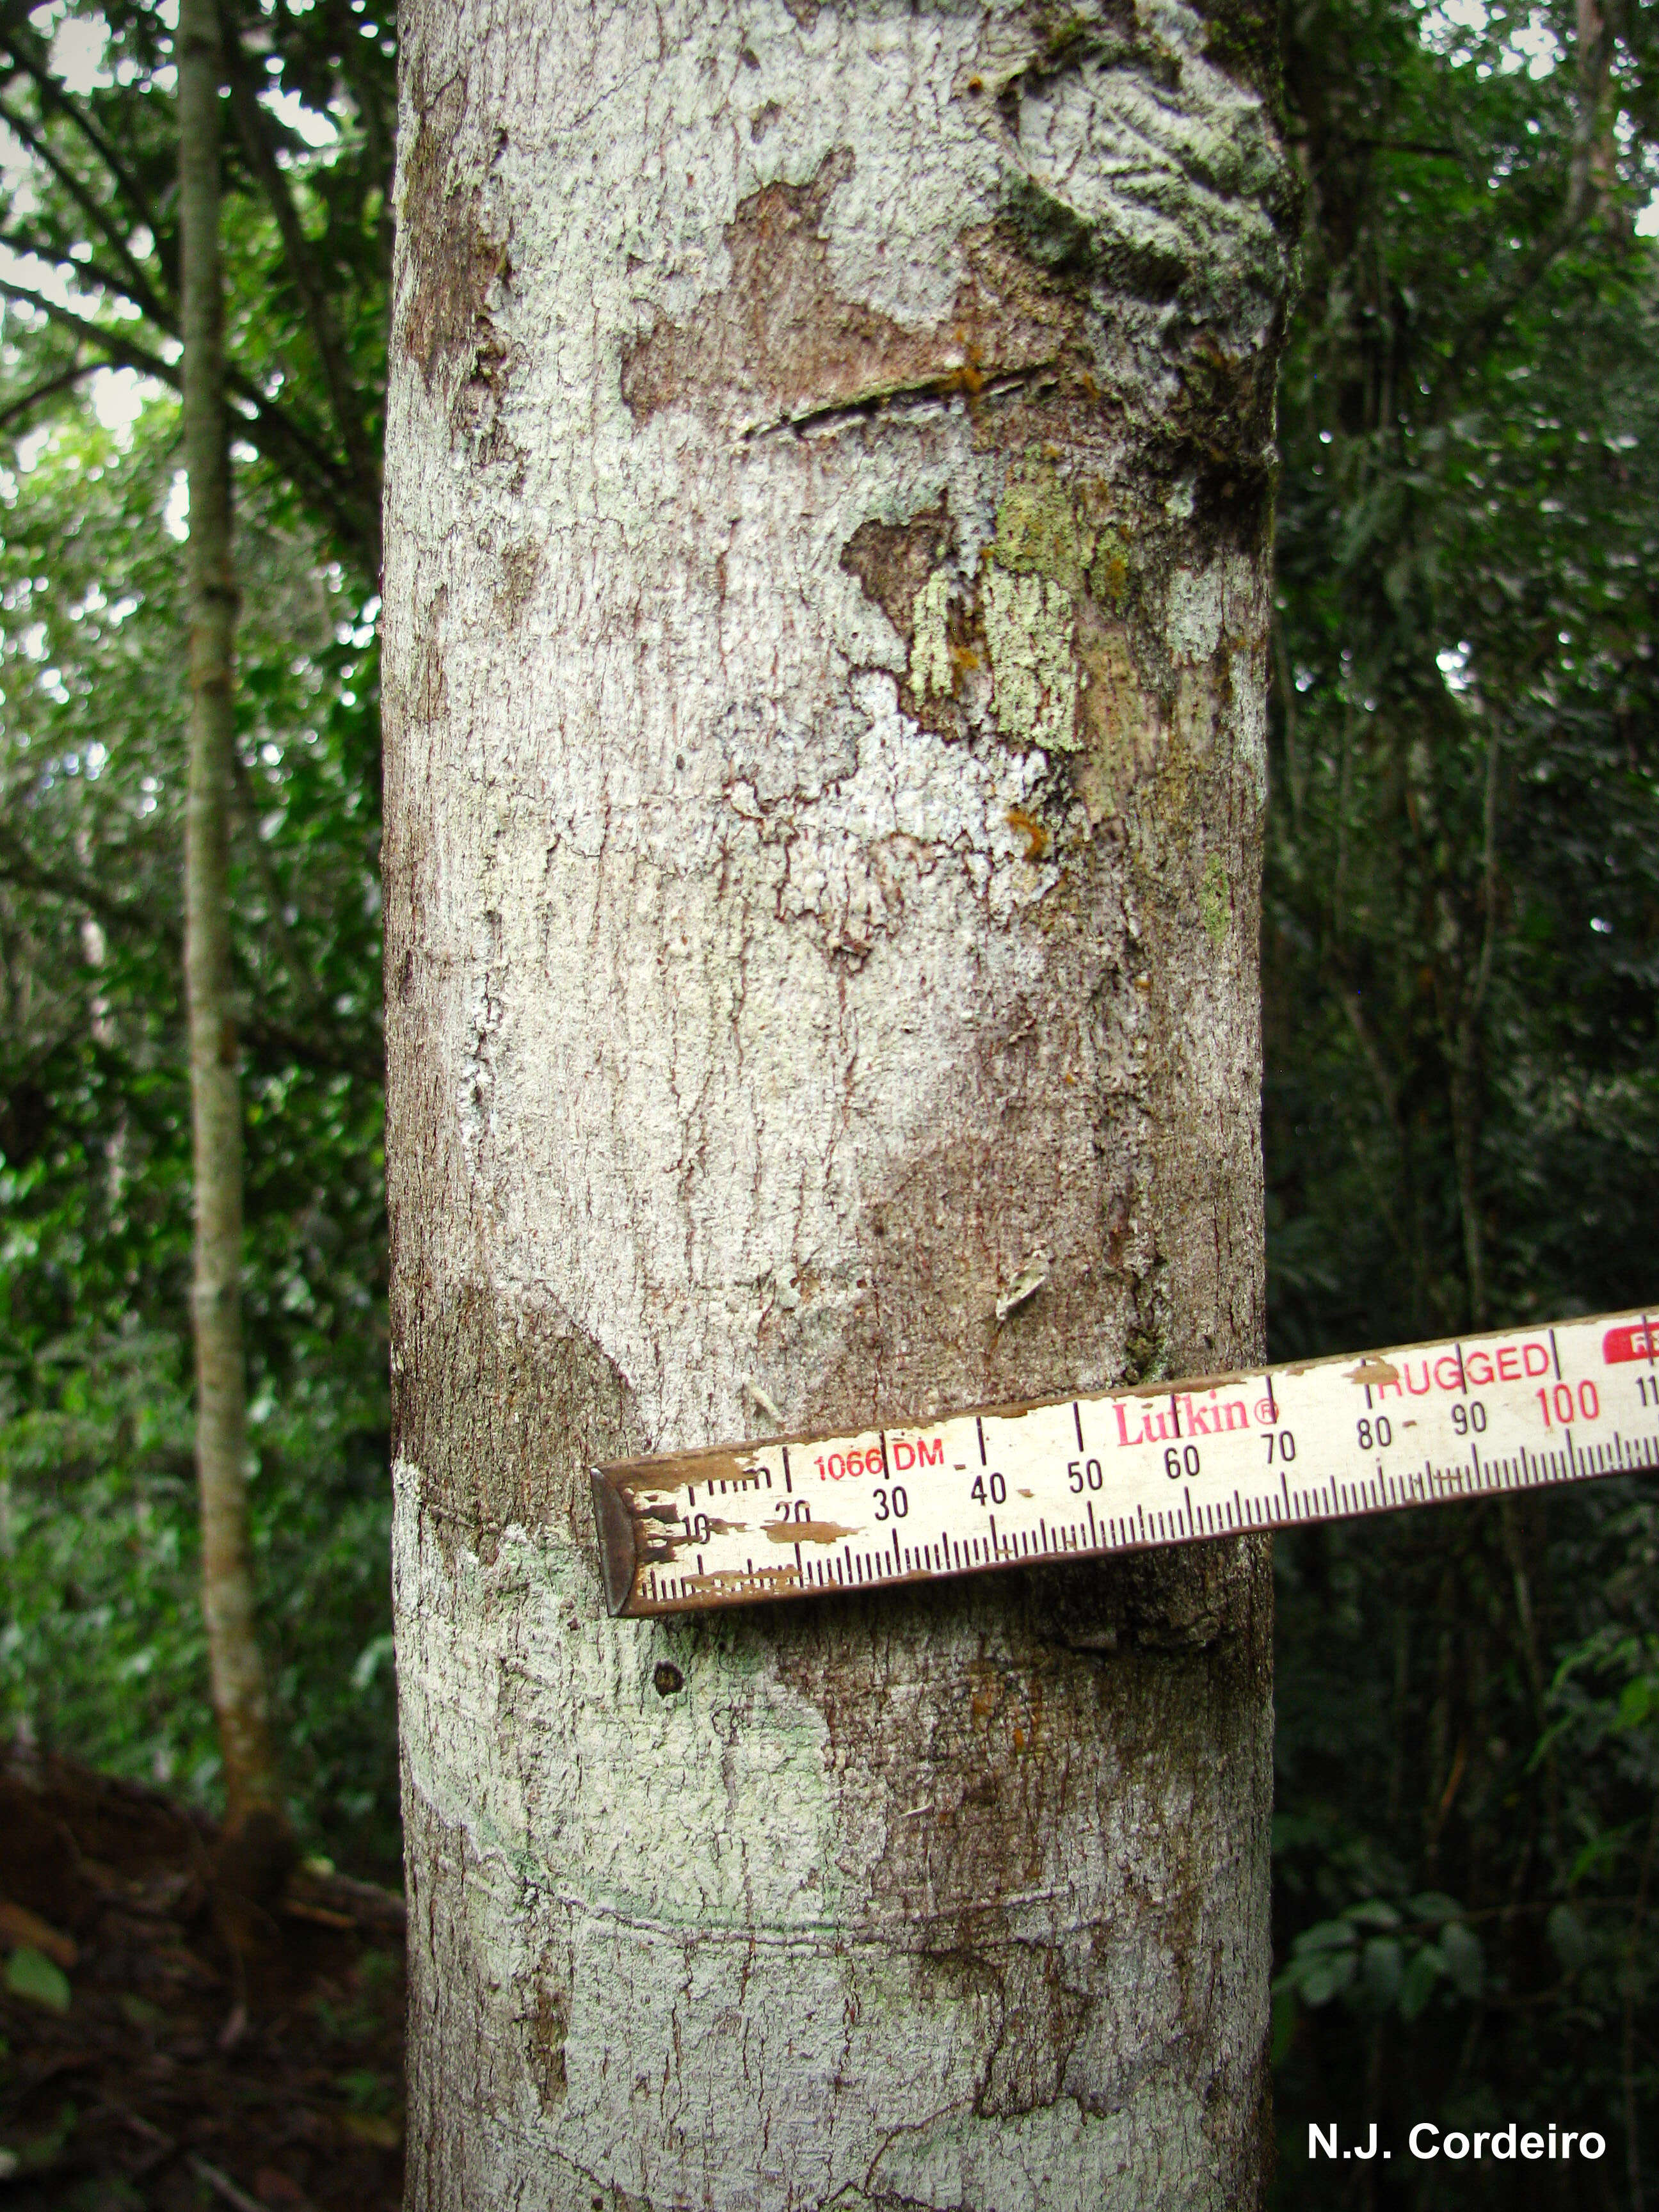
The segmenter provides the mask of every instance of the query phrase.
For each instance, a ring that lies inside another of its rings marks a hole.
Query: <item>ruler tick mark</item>
[[[1628,1432],[1610,1424],[1638,1369],[1644,1410],[1659,1373],[1658,1309],[1536,1328],[1521,1360],[1519,1339],[1491,1334],[1373,1356],[1358,1372],[1393,1359],[1401,1383],[1361,1385],[1373,1428],[1409,1390],[1412,1462],[1391,1467],[1369,1432],[1358,1449],[1354,1358],[1181,1382],[1168,1392],[1108,1391],[1067,1399],[946,1414],[916,1426],[913,1442],[874,1431],[808,1443],[836,1469],[835,1492],[794,1492],[793,1447],[769,1441],[595,1470],[593,1482],[608,1600],[620,1613],[670,1613],[839,1588],[868,1589],[1024,1561],[1100,1554],[1464,1498],[1480,1498],[1659,1467],[1659,1426]],[[898,1528],[872,1528],[872,1483],[886,1484],[884,1513],[902,1496],[906,1513]],[[1204,1480],[1168,1482],[1165,1461],[1202,1448]],[[1550,1385],[1541,1434],[1534,1373],[1540,1338],[1547,1338]],[[1319,1473],[1292,1491],[1279,1447],[1293,1437],[1301,1468]],[[998,1469],[991,1471],[987,1421],[1000,1420]],[[933,1536],[905,1538],[903,1528],[931,1522]],[[1559,1390],[1573,1392],[1571,1420],[1561,1419]]]

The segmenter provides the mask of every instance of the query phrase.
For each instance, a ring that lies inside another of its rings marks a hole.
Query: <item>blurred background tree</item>
[[[1284,119],[1308,185],[1304,284],[1284,389],[1265,963],[1271,1349],[1280,1358],[1652,1300],[1659,1192],[1659,670],[1656,21],[1639,7],[1312,0],[1284,11]],[[0,1723],[213,1802],[218,1779],[196,1592],[186,1328],[189,1147],[179,892],[185,720],[172,9],[115,0],[100,10],[0,5]],[[1280,2205],[1658,2204],[1659,1525],[1650,1486],[1635,1483],[1299,1533],[1279,1540],[1277,2081]],[[395,1878],[398,1832],[388,1620],[374,599],[394,68],[392,26],[370,0],[226,0],[227,254],[243,600],[234,942],[247,1127],[246,1302],[255,1553],[293,1820],[309,1846]],[[1596,2167],[1309,2164],[1307,2123],[1480,2125],[1531,2116],[1606,2133]]]
[[[1317,1],[1285,16],[1285,109],[1309,184],[1304,296],[1284,389],[1271,811],[1264,936],[1271,1344],[1282,1358],[1651,1301],[1659,1201],[1659,748],[1656,747],[1659,441],[1654,246],[1656,27],[1650,10]],[[1652,1486],[1638,1482],[1295,1534],[1279,1541],[1277,2047],[1282,2204],[1349,2206],[1659,2202],[1659,1972],[1653,1929],[1659,1610]],[[1595,2168],[1309,2164],[1307,2121],[1476,2126],[1556,2116],[1607,2137]]]
[[[181,977],[186,526],[179,410],[178,146],[169,9],[134,4],[94,13],[0,6],[0,295],[5,302],[0,415],[11,443],[0,554],[0,1067],[3,1068],[0,1347],[0,1693],[9,1721],[112,1766],[216,1796],[220,1769],[207,1706],[189,1470],[189,1109]],[[389,31],[345,4],[224,11],[233,88],[224,100],[228,346],[240,480],[237,564],[242,592],[233,896],[246,1142],[246,1320],[255,1542],[278,1726],[300,1833],[367,1866],[395,1870],[398,1842],[386,1557],[387,1452],[380,1133],[377,612],[379,445],[394,66]]]

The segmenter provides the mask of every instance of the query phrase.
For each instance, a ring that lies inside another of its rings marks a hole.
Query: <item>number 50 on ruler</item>
[[[612,1465],[592,1471],[593,1494],[607,1596],[612,1613],[647,1615],[927,1579],[1041,1560],[1097,1555],[1659,1468],[1659,1326],[1638,1312],[1165,1385],[975,1410],[836,1437],[792,1437]]]

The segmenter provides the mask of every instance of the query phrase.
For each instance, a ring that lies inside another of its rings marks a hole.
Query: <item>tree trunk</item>
[[[256,1626],[248,1544],[245,1470],[245,1378],[241,1334],[242,1137],[232,994],[228,857],[234,736],[233,659],[238,601],[232,562],[231,493],[226,422],[219,237],[219,49],[216,0],[180,0],[178,31],[180,202],[183,252],[183,414],[190,504],[190,719],[185,866],[186,968],[192,1110],[195,1237],[192,1308],[197,1378],[197,1455],[202,1528],[203,1597],[230,1833],[240,1832],[252,1814],[282,1818]]]
[[[1068,17],[1052,37],[1018,7],[581,9],[553,0],[406,4],[387,504],[387,958],[398,1455],[395,1571],[410,1929],[410,2206],[981,2208],[1236,2207],[1255,2200],[1265,2136],[1271,1713],[1269,1556],[1260,1541],[652,1625],[605,1616],[585,1471],[590,1461],[787,1428],[861,1423],[1246,1361],[1263,1348],[1257,945],[1274,374],[1294,204],[1256,83],[1271,64],[1270,10]],[[997,1298],[1028,1267],[1044,1280],[999,1324]]]

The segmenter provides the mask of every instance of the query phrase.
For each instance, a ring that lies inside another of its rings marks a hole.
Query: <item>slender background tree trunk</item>
[[[636,8],[416,0],[406,7],[386,525],[388,1017],[398,1450],[395,1569],[410,1917],[410,2206],[996,2207],[996,2212],[1239,2206],[1255,2199],[1264,2136],[1271,1711],[1269,1558],[1260,1542],[676,1623],[611,1622],[603,1611],[584,1468],[592,1460],[752,1433],[770,1402],[793,1430],[1229,1365],[1262,1350],[1257,948],[1273,386],[1294,209],[1265,106],[1270,11],[1039,19],[1018,9]],[[1018,1278],[1042,1285],[999,1322],[996,1302]]]
[[[248,1541],[245,1467],[245,1374],[241,1330],[242,1134],[232,989],[228,858],[234,736],[234,644],[238,602],[232,562],[232,505],[225,404],[219,232],[219,28],[216,0],[180,0],[178,40],[183,284],[184,433],[190,497],[189,561],[191,592],[189,779],[186,812],[186,964],[193,1130],[195,1239],[192,1308],[198,1389],[197,1455],[202,1526],[203,1596],[230,1831],[239,1832],[255,1811],[281,1819],[281,1804],[256,1626]]]

